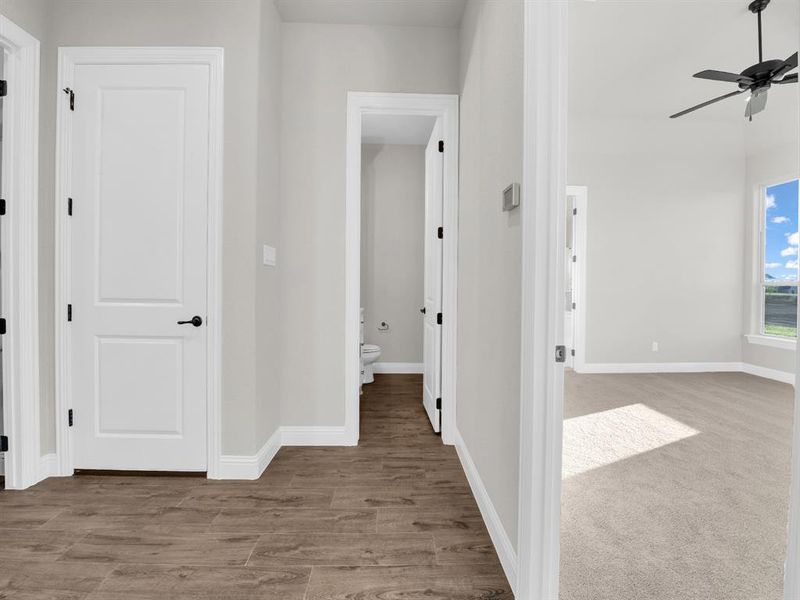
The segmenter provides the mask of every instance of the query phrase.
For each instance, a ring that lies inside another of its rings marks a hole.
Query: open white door
[[[207,464],[207,313],[210,83],[208,66],[194,64],[95,64],[75,66],[72,124],[71,249],[71,395],[74,412],[72,435],[74,469],[205,471]]]
[[[423,403],[435,432],[441,432],[441,404],[442,304],[442,246],[441,229],[443,221],[443,154],[444,150],[441,133],[442,128],[438,119],[426,148],[425,169],[424,297],[423,371]]]

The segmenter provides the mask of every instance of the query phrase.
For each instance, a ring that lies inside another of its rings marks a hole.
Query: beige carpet
[[[567,372],[565,399],[564,483],[562,503],[561,600],[781,600],[787,517],[793,396],[791,386],[738,373],[619,375],[579,375]]]

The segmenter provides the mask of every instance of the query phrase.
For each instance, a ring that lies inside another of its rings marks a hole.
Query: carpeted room
[[[576,350],[572,370],[566,373],[561,538],[561,597],[565,599],[632,598],[782,599],[789,496],[797,299],[797,256],[798,98],[796,85],[771,85],[765,110],[744,118],[752,94],[746,92],[679,117],[669,117],[699,103],[739,89],[736,84],[691,77],[706,68],[738,73],[759,61],[757,18],[745,3],[649,3],[603,2],[570,4],[568,184],[583,194],[575,220],[576,241],[567,247],[576,258],[566,311],[567,345]],[[788,58],[797,50],[798,6],[790,1],[773,0],[762,14],[763,60]]]

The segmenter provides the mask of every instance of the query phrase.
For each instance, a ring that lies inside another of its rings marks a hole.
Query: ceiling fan
[[[738,85],[739,89],[682,111],[670,116],[670,118],[677,118],[725,99],[749,92],[751,93],[745,112],[745,117],[752,121],[753,115],[760,113],[766,108],[768,91],[773,84],[790,84],[798,82],[798,73],[786,74],[798,66],[798,56],[797,52],[785,60],[763,60],[762,23],[761,14],[769,4],[771,0],[755,0],[748,6],[749,10],[758,15],[758,40],[759,62],[738,74],[714,70],[707,70],[694,74],[695,78],[734,83]]]

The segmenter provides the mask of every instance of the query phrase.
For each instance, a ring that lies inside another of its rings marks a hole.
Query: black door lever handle
[[[200,327],[203,323],[203,319],[199,316],[194,316],[191,320],[183,321],[178,321],[177,324],[181,325],[190,324],[194,326],[195,327]]]
[[[421,308],[420,309],[420,313],[425,314],[426,314],[426,309],[427,308],[423,307]]]

